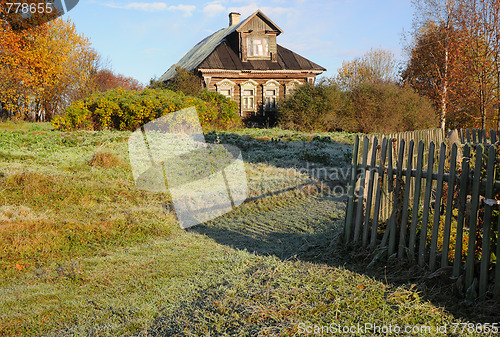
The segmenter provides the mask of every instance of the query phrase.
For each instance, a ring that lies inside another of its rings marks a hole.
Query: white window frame
[[[241,111],[256,111],[257,101],[256,99],[257,95],[257,91],[258,83],[253,80],[248,80],[240,84],[240,96],[241,100],[240,101]],[[245,90],[253,90],[253,95],[248,96],[244,94]],[[253,102],[251,107],[244,103],[249,101]],[[245,99],[249,100],[245,101]],[[246,107],[244,106],[247,105]]]
[[[222,94],[221,92],[224,90],[228,90],[231,92],[230,93],[229,97],[225,95],[223,95],[231,99],[234,99],[234,89],[235,85],[237,84],[228,79],[223,79],[225,80],[220,81],[215,84],[217,92]]]
[[[285,96],[288,97],[300,86],[304,84],[298,80],[294,80],[285,84]]]
[[[252,58],[268,58],[270,55],[269,37],[264,37],[251,36],[247,37],[247,57]],[[254,51],[254,40],[264,40],[266,41],[265,46],[262,44],[259,45],[263,45],[262,54],[255,54]]]
[[[277,109],[278,102],[279,96],[279,90],[280,86],[279,82],[278,82],[274,80],[270,80],[263,84],[263,101],[264,111],[272,111]],[[268,98],[269,98],[271,97],[273,98],[273,102],[272,106],[269,106],[268,102]],[[272,90],[274,91],[274,95],[268,95],[268,91],[270,91]]]

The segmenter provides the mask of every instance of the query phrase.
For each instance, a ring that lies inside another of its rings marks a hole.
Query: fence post
[[[354,242],[357,242],[358,240],[361,228],[363,214],[364,202],[364,193],[366,172],[367,160],[369,145],[369,139],[365,135],[364,139],[363,152],[363,159],[361,167],[361,175],[359,192],[358,201],[356,212],[355,224],[354,235]]]
[[[410,229],[409,248],[409,253],[412,258],[415,254],[416,238],[417,224],[418,220],[418,216],[420,205],[421,184],[422,174],[423,158],[424,148],[424,144],[421,140],[418,145],[418,149],[416,169],[415,184],[414,197],[412,209],[412,220]]]
[[[485,202],[484,216],[483,221],[483,235],[480,266],[479,287],[479,297],[481,298],[485,297],[488,280],[488,269],[490,262],[490,253],[491,221],[493,204]],[[486,181],[485,200],[491,200],[493,197],[493,187],[495,180],[495,172],[496,150],[495,146],[489,146],[488,151],[488,159],[486,169],[487,176]]]
[[[453,211],[453,203],[455,186],[456,174],[455,175],[456,170],[457,144],[453,143],[452,146],[450,161],[448,182],[448,189],[446,211],[445,221],[443,235],[443,244],[441,262],[441,267],[448,266],[448,257],[450,240],[451,228],[451,223]]]
[[[400,238],[399,242],[398,257],[402,258],[404,253],[404,249],[406,246],[406,238],[408,218],[408,211],[410,195],[411,185],[411,178],[413,157],[414,143],[413,139],[409,141],[408,152],[408,157],[406,171],[406,176],[404,190],[404,197],[402,209],[401,226]]]
[[[402,200],[401,201],[402,193],[401,189],[402,185],[401,183],[402,177],[402,169],[404,157],[405,147],[405,142],[402,138],[399,144],[399,152],[397,164],[396,169],[396,188],[395,186],[392,214],[389,223],[390,236],[389,241],[389,249],[388,258],[394,253],[395,249],[395,245],[397,230],[397,223],[400,223],[398,218],[401,214]]]
[[[467,191],[469,179],[470,163],[470,156],[471,148],[469,144],[465,145],[463,150],[462,167],[462,171],[460,175],[460,187],[458,205],[457,229],[455,250],[453,268],[453,277],[459,277],[462,258],[463,238],[463,231],[465,216],[467,197]]]
[[[372,158],[371,156],[370,168],[369,183],[368,187],[365,214],[362,244],[366,247],[368,240],[369,226],[369,222],[371,210],[372,202],[373,189],[375,173],[376,157],[377,157],[378,141],[377,137],[374,137],[373,141]]]
[[[356,187],[357,175],[357,168],[359,145],[359,137],[357,134],[355,138],[355,143],[352,160],[351,175],[350,184],[348,192],[348,205],[346,213],[346,219],[344,228],[345,240],[347,244],[350,240],[354,207],[354,191]]]
[[[379,215],[380,209],[380,205],[382,194],[382,190],[384,181],[385,169],[385,164],[387,149],[387,145],[388,141],[387,138],[382,138],[382,146],[380,154],[380,162],[378,170],[378,179],[376,193],[375,195],[374,214],[372,222],[370,247],[375,249],[378,224]]]
[[[469,228],[469,234],[468,249],[466,263],[465,283],[467,289],[473,284],[474,274],[475,248],[477,229],[479,196],[480,178],[482,163],[483,146],[479,144],[476,148],[476,158],[474,172],[472,192],[471,203],[471,208]]]
[[[418,261],[419,265],[423,266],[425,259],[425,253],[427,234],[427,227],[429,215],[429,210],[433,179],[432,178],[434,159],[434,153],[435,147],[434,142],[431,142],[429,146],[428,160],[426,176],[426,185],[424,201],[423,218],[422,217],[421,233],[419,247],[419,256]]]
[[[435,268],[437,248],[438,234],[439,236],[441,201],[442,197],[444,169],[446,156],[446,144],[442,142],[440,147],[439,162],[439,167],[437,179],[436,194],[434,208],[434,214],[432,228],[432,235],[431,240],[430,255],[429,266],[432,272]]]

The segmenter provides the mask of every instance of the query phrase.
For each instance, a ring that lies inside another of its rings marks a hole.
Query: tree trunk
[[[440,128],[444,130],[445,130],[446,124],[447,104],[448,82],[448,70],[449,50],[448,52],[449,46],[447,41],[447,45],[445,49],[445,63],[443,87],[442,91],[441,100],[440,124]]]

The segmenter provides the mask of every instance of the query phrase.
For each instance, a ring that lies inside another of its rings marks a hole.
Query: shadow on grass
[[[395,260],[370,264],[374,257],[374,253],[358,247],[344,247],[340,239],[345,209],[345,203],[341,200],[326,196],[306,197],[294,203],[291,196],[284,202],[274,200],[275,195],[271,197],[264,195],[254,198],[243,205],[241,210],[207,223],[195,227],[189,230],[207,236],[220,244],[262,255],[273,255],[283,260],[299,260],[336,267],[342,267],[357,273],[364,274],[395,287],[404,286],[419,292],[420,297],[444,308],[456,318],[479,323],[491,323],[500,321],[499,304],[493,300],[466,305],[462,295],[457,290],[457,283],[442,275],[428,279],[429,272],[425,268]],[[218,138],[207,136],[209,142],[214,141],[236,145],[242,149],[244,160],[251,163],[266,162],[277,167],[299,169],[305,165],[305,159],[316,159],[313,168],[331,165],[340,165],[344,169],[349,166],[350,159],[345,154],[344,144],[332,142],[322,143],[295,142],[291,144],[273,141],[258,141],[249,137],[232,134],[226,134]],[[346,185],[346,179],[332,180],[324,179],[329,186],[341,184]],[[334,146],[342,147],[338,152],[332,151]]]

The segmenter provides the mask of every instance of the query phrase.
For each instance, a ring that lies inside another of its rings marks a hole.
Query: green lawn
[[[342,230],[344,201],[327,193],[334,186],[344,186],[345,178],[309,176],[302,168],[335,167],[346,171],[349,167],[352,136],[344,133],[304,134],[282,130],[251,129],[207,134],[207,141],[234,144],[243,150],[250,198],[233,212],[188,230],[181,230],[164,194],[136,190],[129,167],[127,147],[129,132],[54,132],[48,124],[2,123],[0,129],[0,336],[269,336],[295,336],[316,328],[347,327],[358,324],[422,326],[443,326],[467,321],[466,317],[455,314],[428,300],[427,290],[410,282],[391,282],[391,274],[385,280],[363,272],[363,264],[350,264],[346,251],[334,245]],[[349,335],[380,335],[371,331]]]

